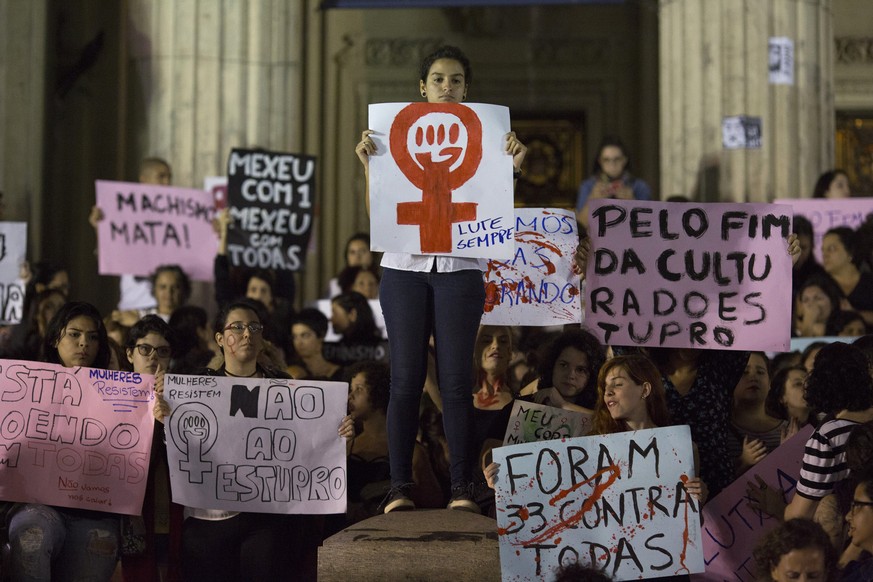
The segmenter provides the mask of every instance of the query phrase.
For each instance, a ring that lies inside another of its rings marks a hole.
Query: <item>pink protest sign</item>
[[[0,359],[0,499],[134,515],[140,515],[144,497],[153,431],[153,376],[134,373],[86,368],[67,368],[52,364]]]
[[[518,325],[541,326],[581,323],[582,307],[580,297],[580,278],[573,271],[573,258],[578,241],[577,223],[574,214],[569,210],[550,208],[516,208],[515,229],[516,248],[512,258],[507,260],[491,259],[484,274],[486,299],[482,325]]]
[[[867,216],[873,212],[873,198],[825,199],[812,199],[789,199],[777,200],[776,202],[791,205],[794,213],[806,217],[811,223],[813,227],[813,253],[819,263],[822,261],[821,244],[824,235],[829,229],[842,226],[856,229],[863,224]]]
[[[97,206],[102,210],[104,217],[98,227],[99,273],[109,275],[149,275],[160,265],[177,264],[194,280],[213,281],[213,265],[218,243],[217,236],[212,227],[214,204],[212,193],[193,189],[135,183],[96,181]]]
[[[611,345],[689,348],[721,348],[745,350],[786,351],[790,345],[791,305],[791,260],[786,248],[791,225],[791,208],[782,204],[670,203],[604,199],[591,202],[590,234],[593,249],[587,267],[585,324],[605,342]]]
[[[756,483],[754,475],[761,477],[773,491],[781,491],[782,500],[786,503],[791,499],[799,475],[805,444],[814,430],[808,425],[775,450],[706,504],[703,509],[703,553],[706,566],[705,573],[692,575],[692,580],[719,582],[726,580],[735,580],[741,582],[754,582],[756,570],[752,553],[760,538],[782,521],[748,506],[749,498],[746,494],[748,480]]]
[[[369,105],[369,126],[374,132],[371,136],[378,149],[369,162],[371,237],[373,250],[483,258],[511,258],[514,247],[514,226],[512,158],[504,152],[505,138],[510,129],[508,108],[499,106],[479,104],[432,103],[390,103]]]

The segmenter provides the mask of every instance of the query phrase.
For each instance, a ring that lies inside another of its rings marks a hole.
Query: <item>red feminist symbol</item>
[[[476,220],[477,202],[452,203],[452,191],[460,187],[474,175],[482,159],[482,128],[480,120],[472,109],[460,104],[446,103],[442,104],[416,103],[407,106],[396,116],[390,131],[390,148],[398,166],[410,182],[422,191],[422,200],[418,202],[402,202],[397,204],[397,223],[401,225],[418,225],[420,229],[420,248],[422,253],[449,253],[452,249],[452,223]]]

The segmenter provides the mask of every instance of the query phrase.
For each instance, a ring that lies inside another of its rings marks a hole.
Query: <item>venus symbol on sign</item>
[[[422,200],[418,202],[402,202],[397,204],[397,223],[403,225],[418,225],[420,229],[420,248],[422,253],[447,253],[452,251],[452,223],[476,220],[477,202],[452,203],[452,191],[463,185],[475,174],[482,157],[482,126],[473,109],[460,104],[441,104],[415,103],[406,107],[397,115],[390,131],[390,148],[397,164],[408,180],[422,191]]]

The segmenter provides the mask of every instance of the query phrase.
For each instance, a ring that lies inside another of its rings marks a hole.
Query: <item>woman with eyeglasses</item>
[[[309,579],[314,573],[314,560],[323,520],[317,516],[266,514],[186,507],[182,536],[182,566],[184,579],[189,581],[277,580],[288,574],[284,569],[293,563],[301,579]],[[247,378],[291,378],[285,372],[260,363],[258,358],[264,348],[263,327],[258,308],[249,300],[228,303],[219,313],[215,321],[215,340],[223,356],[223,363],[216,369],[206,368],[201,375]],[[339,429],[339,435],[347,438],[354,435],[352,418],[346,415]],[[160,397],[155,411],[160,420],[170,412],[167,403]],[[163,394],[163,374],[156,383],[156,392]]]
[[[873,473],[868,473],[860,479],[854,491],[850,509],[846,515],[852,547],[866,553],[866,558],[850,562],[846,567],[839,582],[868,582],[873,579],[873,557],[869,557],[873,550]]]
[[[602,198],[647,200],[651,199],[651,191],[649,187],[643,180],[633,177],[630,173],[630,159],[626,148],[619,138],[612,136],[607,136],[602,140],[593,164],[593,174],[580,185],[576,206],[577,221],[587,228],[588,222],[588,205],[591,200]]]
[[[7,518],[9,526],[10,556],[8,566],[12,580],[80,580],[109,581],[115,569],[120,542],[120,519],[117,514],[81,509],[64,508],[37,504],[17,504]],[[88,367],[107,369],[110,356],[108,337],[99,312],[93,305],[81,302],[68,302],[60,308],[48,324],[43,347],[46,361],[69,368]]]
[[[156,480],[156,475],[167,475],[166,470],[156,474],[157,467],[161,465],[166,466],[166,449],[160,425],[156,425],[156,431],[153,438],[146,492],[143,505],[141,526],[144,533],[144,547],[134,555],[122,555],[122,569],[125,580],[155,580],[158,575],[156,556],[155,523],[155,489],[169,491],[169,480],[162,484]],[[144,317],[129,329],[125,346],[125,354],[135,373],[154,375],[165,372],[169,367],[175,344],[175,332],[160,316],[152,314]],[[131,517],[131,522],[136,524],[137,517]],[[165,505],[163,513],[167,513],[170,509]]]

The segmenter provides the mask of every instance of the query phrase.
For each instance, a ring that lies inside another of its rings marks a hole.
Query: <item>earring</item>
[[[421,95],[422,97],[426,97],[426,93],[425,91],[421,91]]]

